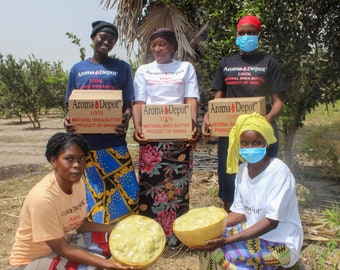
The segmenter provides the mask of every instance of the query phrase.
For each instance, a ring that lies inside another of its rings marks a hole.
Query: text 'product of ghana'
[[[173,229],[175,234],[182,243],[188,246],[202,246],[206,245],[205,241],[216,238],[221,237],[226,226],[227,213],[224,209],[213,206],[205,207],[192,209],[185,214],[177,218],[173,224]]]
[[[159,224],[159,223],[152,219],[144,216],[136,215],[131,215],[118,222],[110,234],[109,245],[112,256],[119,262],[125,265],[133,266],[137,269],[147,267],[153,264],[162,254],[165,247],[166,239],[163,228]]]

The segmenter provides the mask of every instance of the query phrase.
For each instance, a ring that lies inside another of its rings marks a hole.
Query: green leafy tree
[[[122,42],[126,44],[128,49],[138,39],[143,53],[142,62],[148,61],[149,57],[147,53],[148,39],[156,27],[169,27],[174,29],[179,42],[178,59],[195,62],[200,80],[203,112],[209,97],[208,91],[216,68],[221,58],[237,52],[235,44],[235,24],[243,15],[250,14],[259,16],[263,24],[260,49],[273,55],[280,62],[287,88],[287,94],[284,101],[284,110],[280,118],[282,123],[282,132],[284,139],[284,159],[288,165],[292,166],[292,147],[297,130],[302,127],[305,116],[320,103],[330,104],[340,98],[338,73],[339,69],[339,23],[340,5],[338,0],[311,0],[283,1],[273,0],[240,1],[234,0],[227,1],[219,0],[155,0],[151,1],[117,0],[101,0],[101,4],[108,9],[117,8],[117,15],[115,21],[122,36]]]
[[[12,55],[8,55],[6,60],[0,53],[0,66],[1,98],[0,102],[1,114],[6,117],[10,117],[11,115],[15,115],[21,119],[22,114],[24,113],[21,107],[19,100],[21,93],[25,91],[21,88],[24,82],[23,74],[21,72],[23,64],[16,62]]]
[[[265,1],[261,9],[265,28],[262,46],[280,61],[287,87],[287,92],[284,111],[281,117],[285,142],[284,146],[286,163],[292,166],[292,147],[297,130],[302,127],[306,116],[320,104],[331,104],[340,97],[339,79],[337,75],[339,70],[340,40],[340,27],[339,23],[340,9],[339,1],[331,0],[300,0],[296,1]]]
[[[64,99],[67,81],[67,76],[61,67],[61,63],[57,63],[51,64],[38,59],[33,56],[28,59],[21,59],[16,61],[11,54],[6,57],[0,54],[0,82],[1,98],[0,100],[1,114],[8,117],[14,115],[21,118],[23,114],[28,117],[34,126],[40,128],[39,115],[42,109],[59,108],[64,109]]]
[[[49,65],[48,73],[45,79],[46,86],[44,98],[43,103],[45,110],[58,109],[64,113],[66,112],[67,108],[66,109],[65,99],[66,89],[68,78],[68,72],[64,71],[60,62],[56,63],[50,64]]]

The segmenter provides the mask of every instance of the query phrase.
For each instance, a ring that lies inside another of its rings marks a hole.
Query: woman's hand
[[[129,122],[131,115],[131,110],[126,110],[122,117],[122,123],[116,127],[115,134],[119,136],[123,136],[126,135],[127,132],[129,127]]]
[[[131,266],[124,266],[118,262],[113,259],[110,259],[108,260],[109,264],[105,269],[120,270],[130,270],[135,268]]]
[[[146,139],[145,139],[141,128],[135,130],[133,135],[133,139],[140,144],[145,144],[149,141]]]
[[[115,134],[119,136],[123,136],[126,135],[128,129],[128,125],[127,127],[126,125],[122,123],[123,124],[118,125],[115,130]]]
[[[198,131],[197,126],[194,126],[192,133],[192,137],[188,139],[188,142],[187,147],[191,147],[195,148],[198,140],[200,136],[200,133]]]
[[[203,251],[207,250],[210,251],[215,249],[221,247],[226,244],[226,239],[225,237],[222,237],[218,238],[206,241],[206,245],[204,246],[195,246],[189,247],[193,250]]]
[[[210,125],[209,114],[210,113],[206,112],[203,118],[202,127],[202,134],[204,139],[209,139],[211,137],[210,130]]]
[[[64,118],[63,122],[65,130],[68,132],[71,132],[72,133],[76,131],[76,129],[74,125],[75,124],[70,123],[70,118],[68,114],[64,117]]]

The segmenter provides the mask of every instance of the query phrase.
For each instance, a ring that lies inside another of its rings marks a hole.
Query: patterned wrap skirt
[[[155,219],[163,228],[167,238],[168,246],[175,247],[181,244],[174,234],[172,226],[175,219],[185,213],[189,210],[189,184],[191,180],[193,169],[193,155],[191,147],[186,147],[187,143],[182,141],[175,141],[171,142],[153,142],[140,146],[139,156],[140,196],[140,214]]]
[[[109,249],[108,240],[108,233],[100,232],[88,232],[86,233],[80,233],[72,234],[67,236],[67,240],[71,245],[84,250],[88,252],[104,258],[110,258],[111,256]],[[19,266],[11,266],[8,270],[95,270],[99,268],[92,266],[84,265],[70,261],[67,258],[61,257],[55,253],[52,253],[47,256],[38,258],[33,261],[27,265]]]
[[[86,194],[88,217],[89,221],[105,224],[112,224],[133,213],[138,213],[139,193],[139,188],[132,160],[129,152],[127,146],[119,146],[117,147],[90,151],[87,161],[87,165],[85,175]]]
[[[283,243],[270,242],[259,238],[247,240],[233,243],[211,251],[199,252],[199,258],[200,270],[231,270],[242,269],[269,270],[276,269],[280,266],[284,266],[290,262],[290,252],[288,247]],[[237,233],[245,229],[245,224],[238,224],[237,226],[231,227],[227,227],[224,233],[224,238]]]

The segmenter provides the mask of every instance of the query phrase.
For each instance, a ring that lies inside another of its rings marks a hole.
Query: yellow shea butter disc
[[[205,241],[216,238],[221,237],[226,226],[227,219],[227,212],[223,209],[218,207],[212,206],[204,207],[192,209],[185,214],[179,217],[174,221],[173,226],[173,230],[175,234],[182,243],[190,247],[193,246],[202,246],[206,245]]]
[[[145,268],[155,263],[162,254],[165,247],[166,239],[164,231],[158,222],[148,217],[137,215],[131,215],[118,222],[112,231],[109,238],[109,246],[112,256],[119,262],[124,265],[132,266],[136,269]]]

